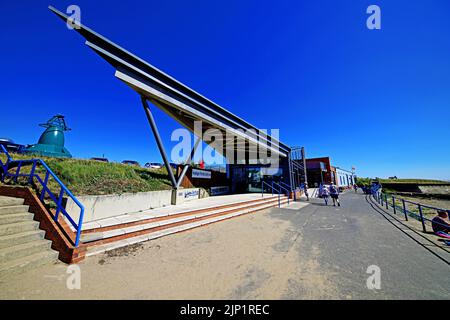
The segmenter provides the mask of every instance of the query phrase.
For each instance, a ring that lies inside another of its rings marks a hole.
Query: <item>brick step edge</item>
[[[175,226],[167,226],[154,231],[155,228],[141,231],[139,235],[134,235],[139,232],[126,234],[121,236],[106,239],[107,241],[97,244],[93,243],[87,244],[87,249],[86,256],[90,256],[140,242],[155,239],[164,236],[207,225],[213,223],[218,222],[247,214],[259,212],[259,211],[279,206],[276,204],[271,204],[247,210],[241,210],[237,212],[222,214],[212,218],[208,217],[207,219],[192,219],[196,222],[184,221],[183,223],[179,223]],[[281,202],[281,208],[287,205],[289,201],[286,200]]]
[[[87,235],[93,233],[103,232],[137,226],[147,224],[154,222],[158,222],[168,220],[177,219],[181,217],[186,217],[190,216],[197,215],[211,211],[219,213],[237,209],[242,209],[247,207],[258,206],[270,203],[278,203],[278,196],[273,196],[275,197],[269,196],[271,197],[248,201],[243,201],[231,204],[213,207],[202,208],[200,209],[176,213],[176,214],[169,215],[149,218],[112,225],[96,228],[85,230],[82,231],[82,235]],[[280,198],[282,202],[283,201],[287,200],[287,196],[283,196]]]

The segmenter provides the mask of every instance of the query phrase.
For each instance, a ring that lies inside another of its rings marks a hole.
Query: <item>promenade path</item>
[[[402,224],[402,219],[376,206],[374,201],[370,201],[370,197],[349,192],[341,197],[342,207],[325,207],[319,199],[314,200],[315,203],[301,210],[301,215],[283,215],[281,211],[273,215],[288,220],[297,227],[303,238],[302,245],[296,249],[300,257],[310,250],[318,250],[316,257],[321,270],[332,276],[331,282],[338,290],[338,298],[367,299],[450,299],[450,248],[443,250],[424,238],[421,233],[409,228],[407,224]],[[366,285],[367,269],[371,265],[379,266],[381,271],[381,290],[368,290]],[[295,291],[289,297],[296,298]]]
[[[374,205],[365,195],[349,192],[341,196],[342,207],[324,206],[319,198],[312,200],[311,204],[296,203],[287,208],[268,210],[162,238],[88,258],[79,264],[81,272],[81,290],[67,290],[67,266],[61,263],[43,267],[0,281],[0,298],[25,299],[188,299],[450,299],[450,254],[409,229]],[[367,267],[377,265],[381,271],[381,290],[369,290],[366,285]]]

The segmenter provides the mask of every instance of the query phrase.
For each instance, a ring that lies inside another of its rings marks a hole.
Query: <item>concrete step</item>
[[[195,209],[188,210],[187,207],[184,211],[175,206],[156,209],[152,209],[148,211],[139,212],[135,213],[131,213],[84,223],[82,229],[84,232],[101,231],[101,229],[117,225],[121,225],[127,223],[131,224],[136,223],[142,223],[151,221],[153,219],[171,218],[177,216],[191,214],[213,210],[222,209],[226,209],[242,205],[264,203],[273,200],[278,199],[277,195],[273,196],[267,195],[263,198],[248,200],[244,200],[212,206],[199,207]],[[288,198],[282,194],[281,199]]]
[[[0,215],[5,214],[11,214],[15,213],[28,212],[29,210],[29,206],[27,205],[12,205],[10,206],[6,206],[0,207]]]
[[[264,208],[278,205],[278,199],[271,199],[269,200],[260,202],[244,203],[237,206],[232,206],[210,211],[197,213],[198,211],[189,212],[185,213],[181,213],[172,217],[160,219],[155,219],[145,220],[145,223],[137,224],[130,226],[126,226],[118,225],[117,228],[105,231],[82,233],[81,240],[83,243],[87,243],[99,240],[136,232],[172,225],[172,224],[186,222],[195,219],[204,219],[209,216],[229,213],[229,212],[246,210],[253,208]],[[287,202],[287,198],[281,199],[281,203]]]
[[[0,265],[0,278],[4,278],[16,274],[18,274],[37,267],[46,264],[57,261],[58,252],[51,250],[45,250],[47,251],[37,253],[2,263]]]
[[[25,243],[38,240],[44,239],[45,233],[45,231],[41,230],[35,230],[26,232],[21,233],[17,233],[12,235],[2,236],[0,236],[0,249]]]
[[[0,207],[6,206],[10,206],[21,205],[24,203],[24,199],[20,198],[10,197],[4,196],[0,196]]]
[[[26,221],[32,221],[33,219],[33,214],[28,212],[21,212],[23,213],[6,214],[0,215],[0,225],[8,224],[17,222]]]
[[[155,239],[162,237],[202,226],[221,221],[242,215],[277,206],[279,206],[271,204],[255,208],[250,208],[227,214],[203,220],[199,220],[173,227],[171,227],[146,234],[128,238],[105,244],[88,247],[86,256],[91,256],[109,251],[130,245]],[[281,203],[282,208],[287,205],[287,199]]]
[[[38,239],[40,240],[35,240],[31,242],[24,243],[0,249],[0,261],[4,262],[16,259],[35,254],[35,253],[42,252],[50,250],[51,246],[51,241],[43,239]]]
[[[13,234],[36,230],[38,229],[39,223],[38,221],[22,221],[24,222],[19,222],[1,225],[0,226],[0,236],[12,235]]]

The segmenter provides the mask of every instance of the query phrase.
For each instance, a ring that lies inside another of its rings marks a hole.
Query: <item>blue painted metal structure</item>
[[[68,150],[64,146],[65,141],[64,132],[70,130],[67,126],[64,119],[64,115],[55,115],[49,120],[45,123],[39,125],[47,129],[41,134],[41,135],[37,144],[27,147],[24,151],[24,153],[29,153],[36,154],[40,156],[57,157],[68,158],[72,158],[72,156]]]
[[[76,236],[74,244],[76,248],[79,244],[81,233],[84,214],[84,207],[48,166],[42,159],[14,160],[3,145],[0,145],[0,153],[4,153],[8,159],[4,164],[0,159],[0,165],[1,169],[0,176],[0,181],[3,183],[6,177],[11,177],[16,183],[19,177],[23,177],[28,178],[27,183],[34,186],[36,180],[42,188],[39,198],[43,204],[45,197],[47,194],[49,198],[56,206],[55,214],[53,217],[55,221],[58,221],[59,214],[62,213],[76,230]],[[72,199],[76,205],[80,208],[80,212],[78,222],[75,222],[65,209],[63,205],[63,199],[65,195]],[[59,186],[60,190],[58,195],[56,195],[49,189],[48,184],[50,176]],[[38,165],[42,166],[45,170],[44,178],[41,177],[35,172]],[[21,169],[25,166],[31,166],[31,169],[29,173],[21,173]],[[15,168],[15,172],[10,174],[9,170]]]
[[[423,209],[428,209],[436,211],[444,211],[450,214],[450,210],[435,207],[426,205],[408,200],[381,192],[381,189],[377,189],[372,194],[376,201],[382,206],[386,206],[386,209],[392,208],[395,215],[399,209],[405,216],[405,220],[408,220],[408,215],[420,221],[422,225],[423,232],[427,232],[426,226],[426,222],[431,222],[431,220],[425,217],[423,213]],[[406,204],[410,204],[416,206],[418,210],[419,214],[406,209],[408,208]],[[396,200],[403,202],[401,207],[396,204]],[[391,199],[392,203],[389,203]]]

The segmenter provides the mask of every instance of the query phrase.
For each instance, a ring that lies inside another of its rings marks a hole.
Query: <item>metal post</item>
[[[35,171],[35,170],[37,163],[38,162],[34,161],[30,172],[29,180],[29,184],[32,184],[33,183],[33,179]]]
[[[265,180],[261,179],[261,187],[262,199],[264,196],[264,181]]]
[[[147,99],[142,96],[141,95],[141,100],[148,120],[150,125],[156,141],[160,152],[169,175],[172,185],[173,189],[178,189],[176,180],[172,170],[166,153],[157,127],[153,116],[148,105],[147,100]]]
[[[303,146],[301,149],[301,153],[303,162],[304,176],[304,181],[306,185],[308,183],[307,176],[306,162],[305,153],[305,149]]]
[[[418,203],[419,212],[422,225],[423,229],[423,232],[427,233],[425,223],[422,210],[422,206],[419,204]]]
[[[49,177],[49,172],[47,169],[46,173],[42,187],[42,191],[40,196],[40,200],[43,201],[44,201],[45,193],[46,193],[46,189]]]
[[[396,214],[396,210],[395,197],[393,196],[392,195],[393,207],[394,214]]]
[[[386,208],[387,209],[389,210],[389,206],[387,193],[385,196],[385,200]]]
[[[406,221],[408,221],[408,217],[407,213],[406,204],[404,199],[402,199],[403,207],[403,209]]]
[[[190,163],[194,157],[195,152],[201,140],[200,138],[197,138],[197,140],[192,150],[191,151],[189,158],[185,161],[185,165],[182,172],[181,173],[176,184],[176,188],[178,189],[188,169],[190,165]]]
[[[290,187],[292,191],[293,186],[294,188],[293,182],[294,184],[293,177],[293,168],[292,161],[291,156],[292,158],[292,152],[289,152],[288,154],[288,158],[289,174]]]
[[[60,212],[62,204],[62,200],[64,192],[64,190],[62,186],[60,192],[58,199],[56,212],[54,218],[55,221],[58,221],[59,212]]]

